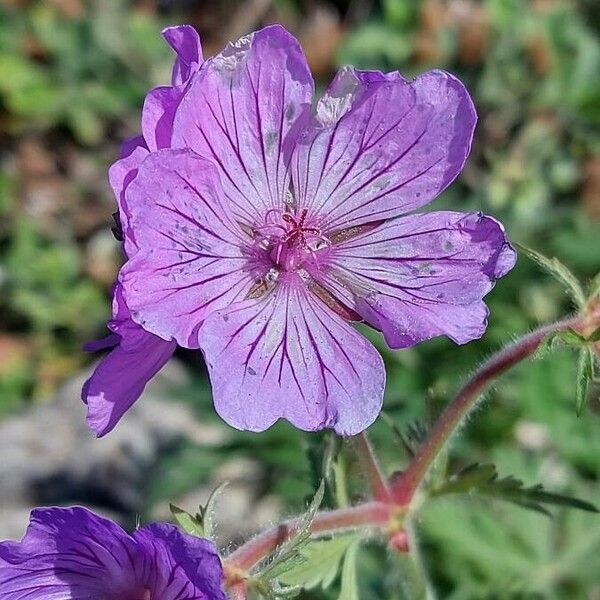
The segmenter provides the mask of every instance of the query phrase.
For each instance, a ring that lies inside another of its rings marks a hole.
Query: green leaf
[[[571,329],[568,329],[563,331],[557,331],[550,334],[542,341],[535,354],[536,358],[541,358],[547,353],[556,349],[559,345],[563,344],[569,347],[576,348],[580,348],[588,345],[590,341],[595,341],[589,338],[586,338],[577,332]]]
[[[571,271],[561,262],[556,258],[549,258],[521,244],[516,244],[518,248],[522,251],[534,262],[549,274],[563,286],[576,305],[581,309],[586,303],[586,296],[580,283]]]
[[[202,516],[199,514],[193,516],[186,511],[173,504],[170,504],[170,509],[171,513],[179,525],[186,533],[199,537],[204,537],[204,529],[202,521]]]
[[[580,415],[583,408],[586,402],[588,389],[590,381],[594,378],[595,366],[595,362],[594,353],[591,347],[587,346],[588,347],[582,347],[579,354],[577,371],[576,392],[576,409],[577,415]]]
[[[592,280],[589,287],[589,293],[591,298],[598,296],[600,296],[600,273],[598,273]]]
[[[598,512],[597,508],[590,503],[573,497],[548,492],[540,485],[525,487],[522,481],[512,476],[499,478],[495,465],[473,463],[438,487],[430,492],[432,496],[453,494],[483,495],[500,499],[547,515],[551,515],[545,505],[556,505],[569,507],[591,512]]]
[[[215,530],[214,517],[215,511],[214,507],[216,501],[223,491],[228,482],[224,482],[215,489],[211,494],[205,506],[200,506],[198,513],[194,516],[173,504],[170,504],[170,511],[177,522],[186,533],[199,537],[204,537],[210,539],[214,539],[214,528]]]
[[[591,343],[600,342],[600,327],[593,332],[593,333],[588,336],[587,341],[588,342],[593,342]]]
[[[404,432],[396,425],[391,417],[385,413],[381,413],[384,419],[402,444],[409,455],[413,456],[427,437],[428,427],[421,422],[416,420],[408,425],[405,432]]]
[[[300,551],[303,561],[288,571],[279,578],[280,582],[286,585],[301,585],[308,589],[320,586],[327,589],[337,576],[341,562],[349,548],[354,544],[358,543],[361,538],[360,534],[352,533],[326,539],[313,540]]]
[[[360,600],[359,595],[357,571],[357,559],[360,542],[356,540],[347,550],[344,559],[341,578],[341,585],[340,594],[337,600]]]
[[[200,508],[200,513],[202,520],[205,537],[214,541],[215,529],[215,525],[214,518],[216,513],[215,509],[215,505],[218,499],[221,495],[228,484],[228,482],[223,482],[216,488],[213,491],[210,495],[205,506]]]
[[[265,580],[270,580],[279,578],[280,576],[304,561],[300,550],[310,541],[310,528],[315,515],[319,508],[322,502],[324,494],[324,481],[322,480],[306,512],[302,517],[297,530],[292,537],[277,548],[268,562],[268,564],[257,576]]]
[[[323,478],[326,484],[324,500],[325,505],[331,507],[335,505],[336,483],[335,463],[340,455],[342,444],[342,439],[333,432],[327,432],[323,434],[312,436],[305,441],[307,448],[307,455],[313,489],[319,485]]]

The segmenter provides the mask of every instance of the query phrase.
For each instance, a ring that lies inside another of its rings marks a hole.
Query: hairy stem
[[[394,501],[401,505],[409,504],[436,458],[477,402],[481,394],[491,382],[511,368],[533,354],[549,334],[570,329],[579,330],[587,324],[587,317],[574,317],[538,329],[514,342],[495,354],[482,365],[459,391],[442,413],[405,471],[394,480],[392,492]]]
[[[390,518],[390,506],[381,502],[370,502],[356,506],[335,510],[318,512],[311,524],[309,531],[313,534],[319,533],[323,534],[348,529],[367,527],[378,527],[385,526]],[[242,545],[228,556],[225,562],[226,566],[247,571],[267,557],[280,545],[291,538],[296,532],[302,518],[294,518],[269,529]]]
[[[230,586],[229,590],[230,596],[232,600],[247,600],[247,593],[246,586],[245,582],[238,582]]]
[[[355,442],[356,447],[360,460],[363,472],[366,476],[369,482],[370,488],[376,501],[389,502],[391,498],[391,494],[387,480],[381,470],[379,463],[368,438],[366,432],[362,432],[353,438]]]

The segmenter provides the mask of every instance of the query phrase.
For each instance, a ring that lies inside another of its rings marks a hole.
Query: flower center
[[[318,266],[317,252],[322,249],[331,245],[329,239],[324,236],[319,228],[307,221],[307,209],[303,208],[300,212],[283,211],[276,209],[269,210],[265,216],[265,223],[256,231],[259,235],[259,247],[266,252],[273,265],[283,271],[298,270],[305,267]]]

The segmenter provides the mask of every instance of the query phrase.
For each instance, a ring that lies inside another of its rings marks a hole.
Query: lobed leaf
[[[350,545],[345,554],[341,577],[341,585],[340,594],[337,600],[360,600],[359,595],[357,568],[357,559],[360,542],[356,541]]]
[[[358,533],[352,533],[325,539],[314,540],[301,550],[303,561],[282,575],[279,580],[283,585],[300,585],[309,589],[319,586],[326,588],[330,586],[338,574],[340,565],[346,553],[353,544],[358,544],[361,538]]]
[[[600,512],[593,504],[569,496],[548,492],[539,484],[527,487],[518,479],[512,476],[499,478],[495,465],[473,463],[449,479],[442,485],[431,491],[431,496],[439,496],[449,494],[458,494],[481,495],[493,497],[545,514],[551,515],[545,505],[556,505],[569,507],[591,512]]]
[[[549,274],[562,285],[570,296],[577,307],[581,308],[585,306],[586,302],[586,296],[581,285],[573,273],[560,261],[555,257],[549,258],[522,244],[516,244],[518,248],[522,251],[534,262]]]
[[[595,371],[595,360],[594,353],[591,347],[587,346],[581,348],[578,359],[576,389],[576,409],[577,415],[580,415],[584,405],[586,403],[589,384],[593,380]]]
[[[301,553],[302,548],[310,541],[310,528],[313,520],[323,500],[325,487],[323,479],[306,512],[302,517],[297,530],[291,538],[279,546],[272,555],[266,567],[259,572],[259,577],[268,581],[277,579],[282,575],[302,563],[304,559]]]
[[[218,499],[221,495],[228,484],[228,482],[223,482],[216,488],[213,491],[210,495],[205,506],[200,508],[200,514],[202,519],[205,537],[210,539],[214,539],[215,531],[215,525],[214,518],[216,513],[215,510],[215,505]]]

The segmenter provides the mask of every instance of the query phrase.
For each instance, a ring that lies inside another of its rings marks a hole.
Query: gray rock
[[[132,519],[144,509],[144,490],[161,455],[186,438],[197,444],[214,444],[224,441],[225,428],[202,425],[197,422],[188,406],[167,399],[173,386],[185,384],[187,377],[184,366],[172,360],[148,386],[144,394],[111,434],[98,441],[85,425],[85,407],[80,400],[80,389],[90,371],[82,373],[65,384],[51,401],[31,407],[23,413],[0,422],[0,539],[20,538],[26,526],[29,510],[33,507],[43,505],[85,504],[116,516],[127,525],[133,525]]]

